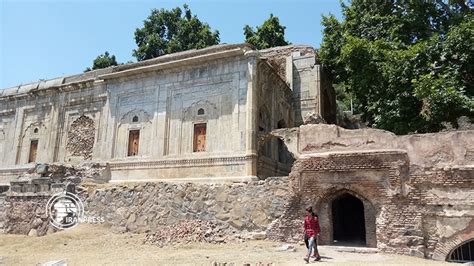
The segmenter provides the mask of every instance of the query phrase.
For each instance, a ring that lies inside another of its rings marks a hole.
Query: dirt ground
[[[222,263],[234,263],[239,266],[248,263],[255,265],[260,262],[264,265],[271,263],[275,265],[307,265],[303,260],[305,250],[303,246],[295,245],[296,251],[277,251],[285,244],[268,241],[249,241],[241,243],[213,244],[183,244],[162,248],[155,246],[142,244],[145,234],[117,234],[102,226],[96,226],[82,224],[74,228],[42,237],[31,237],[20,235],[0,235],[0,264],[9,265],[34,265],[50,261],[63,259],[70,265],[207,265],[211,265],[215,262]],[[333,247],[321,246],[320,251],[323,257],[322,262],[310,262],[313,265],[322,263],[336,265],[454,265],[450,263],[440,262],[405,256],[376,253],[367,254],[340,252]]]

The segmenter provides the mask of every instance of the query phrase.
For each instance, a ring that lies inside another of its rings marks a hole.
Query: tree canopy
[[[331,78],[344,95],[353,97],[356,109],[369,125],[402,134],[413,132],[435,132],[443,129],[443,124],[448,122],[457,127],[457,118],[463,116],[474,117],[474,18],[472,6],[468,6],[463,0],[446,1],[440,0],[433,1],[369,0],[352,0],[349,5],[342,3],[343,21],[338,21],[333,15],[323,16],[323,40],[319,54],[321,61],[329,70]]]
[[[247,24],[244,28],[244,34],[246,43],[248,43],[254,46],[258,49],[264,49],[278,46],[282,46],[290,44],[285,39],[285,31],[286,27],[281,25],[279,21],[279,18],[270,13],[270,16],[260,27],[256,26],[256,31]]]
[[[138,48],[132,51],[138,61],[154,58],[166,54],[192,49],[199,49],[218,44],[220,40],[218,31],[212,32],[210,26],[206,23],[200,21],[195,14],[194,16],[187,5],[183,5],[183,9],[177,7],[171,10],[159,9],[153,9],[150,16],[145,20],[142,28],[137,28],[135,32],[135,40]]]
[[[105,53],[98,56],[93,61],[92,71],[93,70],[100,69],[118,65],[116,59],[115,55],[111,55],[106,51]],[[88,68],[84,71],[86,72],[91,70],[91,68]]]

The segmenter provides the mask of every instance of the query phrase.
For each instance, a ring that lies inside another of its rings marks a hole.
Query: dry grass
[[[305,252],[303,246],[296,246],[296,252],[286,251],[275,251],[282,244],[268,241],[253,241],[241,243],[215,244],[192,244],[161,248],[154,246],[142,244],[146,235],[141,234],[117,234],[102,226],[95,226],[83,224],[71,229],[42,237],[31,237],[19,235],[0,235],[0,261],[7,265],[34,265],[54,260],[64,259],[70,265],[205,265],[209,265],[213,262],[233,262],[240,266],[245,262],[254,265],[258,262],[268,263],[272,262],[276,265],[306,265],[302,259]],[[339,265],[441,265],[446,263],[427,260],[405,256],[382,254],[368,254],[346,253],[337,252],[332,247],[320,247],[324,263]],[[317,264],[316,261],[309,264]]]

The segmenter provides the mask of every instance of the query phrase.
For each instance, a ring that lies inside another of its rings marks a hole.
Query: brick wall
[[[367,247],[376,247],[382,251],[444,260],[450,251],[458,245],[472,237],[472,230],[474,207],[474,169],[470,167],[426,168],[422,169],[414,167],[411,172],[407,153],[402,150],[380,150],[376,151],[344,152],[334,152],[306,155],[297,160],[293,166],[289,181],[292,194],[284,215],[274,223],[268,233],[270,238],[283,241],[302,239],[302,221],[305,213],[304,208],[309,205],[316,209],[319,215],[322,229],[318,240],[320,244],[333,244],[333,235],[331,209],[331,203],[342,194],[347,193],[361,200],[364,208]]]

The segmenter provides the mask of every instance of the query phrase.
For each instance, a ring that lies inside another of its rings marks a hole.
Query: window
[[[464,243],[453,250],[452,250],[448,256],[448,257],[447,261],[454,262],[462,262],[460,263],[470,262],[474,261],[474,239],[471,239],[471,240]]]
[[[38,147],[38,140],[31,140],[30,145],[30,149],[29,154],[28,163],[36,162],[37,151]]]
[[[132,119],[132,122],[138,122],[138,116],[134,116]]]
[[[38,133],[39,129],[37,128],[35,128],[33,132],[36,133]]]
[[[202,108],[200,108],[197,113],[199,115],[204,115],[205,113],[204,109]]]
[[[139,141],[139,130],[131,130],[130,129],[129,134],[128,152],[127,155],[130,156],[134,156],[138,155]]]
[[[206,123],[201,123],[199,124],[195,124],[194,127],[194,137],[193,152],[200,152],[205,151],[206,143]]]

